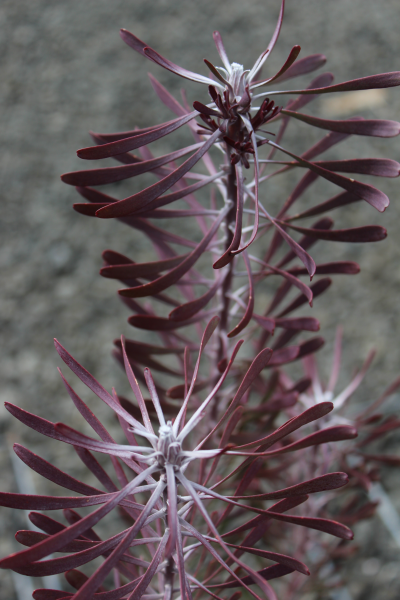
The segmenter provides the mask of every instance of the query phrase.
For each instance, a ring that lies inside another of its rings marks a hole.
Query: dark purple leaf
[[[253,312],[253,314],[252,318],[267,332],[271,334],[273,334],[275,330],[275,320],[272,318],[255,314]]]
[[[108,492],[113,493],[119,490],[109,476],[90,452],[87,449],[79,447],[74,447],[77,454],[81,460],[85,465],[95,476]]]
[[[322,119],[283,109],[281,112],[285,115],[302,121],[313,126],[342,133],[358,135],[382,137],[393,137],[399,135],[400,131],[400,123],[395,121],[385,120],[356,120],[352,119],[335,121]]]
[[[124,217],[129,215],[136,210],[144,207],[157,198],[179,181],[204,155],[216,141],[221,134],[220,130],[216,130],[203,144],[194,154],[175,170],[170,173],[160,181],[137,193],[132,196],[128,197],[98,211],[97,216],[101,218],[107,218]]]
[[[312,225],[312,228],[316,229],[320,229],[327,230],[332,228],[333,224],[333,220],[328,217],[324,217]],[[308,236],[303,236],[299,241],[299,245],[306,250],[309,250],[316,243],[316,239],[312,238]],[[297,257],[293,251],[289,251],[279,262],[276,266],[281,268],[286,264],[290,262]]]
[[[336,472],[324,475],[299,484],[294,485],[284,489],[269,493],[249,496],[231,496],[232,499],[262,499],[269,500],[309,494],[341,488],[348,483],[348,474],[341,472]]]
[[[339,230],[332,230],[310,229],[296,226],[286,223],[286,226],[307,236],[330,241],[357,243],[377,242],[387,238],[387,230],[379,226],[367,226],[355,228]]]
[[[120,166],[78,171],[65,174],[61,176],[62,181],[70,185],[79,186],[103,185],[127,179],[154,170],[163,165],[172,162],[188,153],[198,149],[198,145],[194,144],[185,148],[160,157],[144,161],[139,161],[133,164]],[[125,201],[121,200],[114,204]],[[125,215],[115,215],[119,217]]]
[[[151,131],[139,134],[135,134],[131,137],[127,137],[98,146],[85,148],[77,151],[78,158],[89,160],[101,159],[114,156],[128,152],[146,145],[171,133],[197,116],[198,111],[193,112],[161,125],[157,128],[152,128]]]
[[[134,263],[132,260],[130,264],[126,264],[107,266],[103,267],[100,271],[100,275],[107,278],[119,279],[123,280],[132,278],[143,277],[150,275],[158,274],[163,271],[176,267],[184,260],[188,257],[188,254],[153,262],[141,263]]]
[[[108,203],[76,203],[74,204],[73,205],[73,209],[80,214],[85,215],[83,216],[95,217],[97,211],[106,206],[108,206]]]
[[[263,64],[265,61],[269,53],[271,53],[278,39],[282,25],[285,5],[285,0],[282,0],[281,5],[278,21],[271,39],[265,51],[259,56],[251,70],[248,76],[248,81],[252,81],[253,79],[258,77]]]
[[[150,474],[154,471],[154,467],[149,467],[130,482],[127,486],[117,493],[109,495],[105,494],[100,497],[102,503],[109,498],[104,505],[94,511],[75,524],[43,541],[31,548],[19,552],[1,560],[0,565],[1,568],[5,567],[15,569],[26,565],[31,562],[35,562],[64,546],[86,530],[94,525],[114,508],[139,485]],[[7,494],[8,497],[14,496],[18,499],[19,494]],[[92,503],[95,497],[89,497],[90,503]],[[38,496],[32,497],[37,503]],[[62,507],[61,502],[57,508]],[[30,496],[24,496],[26,499]]]
[[[60,496],[54,497],[50,496],[30,495],[2,492],[0,495],[0,506],[11,507],[9,508],[28,510],[54,510],[66,508],[76,508],[86,506],[92,506],[100,504],[104,504],[111,499],[116,494],[101,494],[97,496],[74,497],[70,496]]]
[[[263,438],[238,447],[243,448],[261,444],[260,449],[265,450],[297,429],[326,415],[333,410],[333,404],[330,402],[322,402],[308,409],[296,417],[294,417],[288,421],[274,432]]]
[[[169,314],[169,318],[173,321],[179,321],[186,320],[192,317],[208,304],[209,301],[214,297],[216,293],[223,283],[226,277],[225,272],[204,295],[184,304],[175,309]]]
[[[222,175],[219,171],[218,173],[200,180],[189,186],[183,187],[179,190],[158,198],[150,202],[143,208],[137,211],[138,216],[146,214],[150,211],[153,211],[157,208],[164,206],[184,197],[188,196],[193,193],[204,187]]]
[[[121,290],[118,292],[122,296],[133,298],[144,297],[156,294],[163,291],[172,285],[178,282],[185,273],[196,263],[208,246],[218,229],[228,209],[224,209],[216,219],[209,230],[201,241],[190,254],[185,257],[180,263],[166,274],[147,284]]]
[[[218,260],[214,262],[213,267],[215,269],[219,269],[225,266],[232,261],[233,257],[232,251],[237,250],[240,244],[242,232],[243,206],[244,200],[244,190],[243,186],[244,182],[243,174],[241,166],[238,163],[235,167],[237,186],[236,213],[235,230],[231,241],[227,249],[224,253]]]
[[[273,272],[278,274],[285,278],[289,282],[300,290],[304,296],[308,299],[310,306],[312,306],[313,295],[312,291],[309,286],[308,286],[303,283],[293,274],[268,264],[268,268],[272,270]],[[306,273],[310,273],[309,272],[306,268]]]
[[[287,108],[288,109],[296,111],[302,108],[311,102],[318,98],[318,94],[311,95],[301,95],[294,99],[289,101]],[[317,77],[312,80],[307,88],[311,90],[314,89],[328,86],[333,82],[334,78],[332,73],[327,72],[317,76]],[[290,120],[288,117],[284,117],[283,124],[287,125]],[[283,133],[286,128],[287,127],[283,127]],[[279,143],[278,139],[276,143]],[[282,136],[279,138],[282,139]]]
[[[291,346],[279,349],[274,351],[271,359],[268,366],[270,367],[274,367],[291,362],[299,357],[299,346]]]
[[[193,106],[198,113],[200,113],[204,114],[208,116],[213,116],[218,118],[222,118],[223,116],[221,113],[215,110],[210,108],[203,104],[197,101],[193,102]]]
[[[311,317],[298,317],[296,318],[287,318],[275,319],[276,327],[280,327],[286,329],[292,329],[310,331],[319,331],[320,327],[319,321],[315,318]]]
[[[169,398],[176,399],[184,399],[186,396],[184,383],[173,387],[172,387],[167,390],[166,394]],[[203,381],[198,381],[193,387],[193,393],[196,393],[208,387],[210,383],[208,379]]]
[[[243,545],[227,544],[227,546],[233,547],[247,553],[253,554],[259,556],[268,560],[273,560],[277,562],[301,573],[305,575],[311,574],[305,564],[289,556],[254,548],[250,548]]]
[[[172,72],[177,75],[189,80],[209,85],[215,85],[215,81],[209,78],[193,72],[187,70],[173,63],[167,59],[163,57],[150,47],[145,47],[144,52],[145,56],[149,58],[162,67]]]
[[[215,314],[215,310],[211,310],[205,313],[201,313],[185,321],[179,321],[175,322],[165,318],[149,315],[134,315],[128,318],[128,323],[137,328],[149,331],[170,331],[196,323]]]
[[[316,164],[326,169],[333,171],[337,171],[349,173],[356,173],[382,177],[398,177],[400,173],[400,164],[396,161],[390,159],[370,158],[366,158],[364,159],[343,160],[331,161],[316,161]]]
[[[302,526],[327,533],[336,537],[346,540],[351,540],[354,536],[352,531],[344,525],[335,521],[327,519],[303,517],[273,513],[269,511],[265,511],[273,518],[280,521]]]
[[[128,356],[131,351],[132,354],[149,355],[156,354],[156,355],[179,354],[184,354],[184,348],[158,346],[134,340],[129,339],[125,339],[125,346]],[[116,347],[121,348],[121,343],[120,339],[115,339],[114,343]],[[198,349],[197,345],[191,350]]]
[[[57,521],[47,516],[37,512],[29,512],[29,519],[35,526],[43,531],[48,534],[52,535],[66,528],[66,527]]]
[[[322,94],[326,93],[350,91],[373,89],[377,89],[393,87],[400,85],[400,71],[393,72],[374,75],[356,79],[326,87],[301,90],[279,91],[279,94]]]
[[[175,114],[179,116],[183,116],[188,112],[168,91],[151,73],[148,73],[149,78],[152,86],[154,90],[163,104],[168,108]]]
[[[21,460],[29,467],[33,470],[47,479],[67,489],[86,495],[97,495],[102,493],[101,491],[86,484],[68,475],[43,459],[22,446],[18,444],[14,444],[13,450]]]
[[[326,62],[326,57],[321,54],[315,54],[303,58],[299,60],[294,64],[283,74],[275,78],[275,82],[279,81],[280,82],[305,74],[309,73],[323,66]]]
[[[294,253],[298,256],[305,266],[310,275],[311,279],[315,273],[316,266],[314,261],[310,255],[296,242],[287,233],[278,223],[276,220],[272,219],[272,223],[277,229],[279,233],[284,239],[288,244]]]
[[[251,83],[251,90],[270,83],[275,80],[279,79],[288,71],[295,61],[300,53],[301,47],[296,44],[291,50],[287,59],[284,64],[278,72],[273,76],[265,80]]]
[[[310,286],[313,294],[313,298],[315,298],[324,292],[331,285],[332,281],[330,278],[323,278],[318,281]],[[301,294],[292,301],[289,306],[278,314],[276,318],[280,318],[288,314],[303,305],[307,300],[305,296]]]
[[[295,496],[283,499],[269,508],[276,513],[284,513],[304,503],[310,497],[307,495],[300,496]],[[223,537],[237,534],[252,528],[253,531],[266,521],[271,522],[265,511],[263,514],[253,518],[247,522],[232,530],[223,534]]]
[[[363,199],[349,192],[343,192],[338,195],[314,207],[296,215],[290,218],[291,220],[303,218],[311,216],[319,215],[331,210],[357,202]]]
[[[352,275],[360,273],[360,268],[358,264],[354,262],[350,261],[338,261],[336,262],[328,263],[317,265],[316,270],[316,275],[344,274]],[[301,267],[292,267],[289,272],[295,274],[296,276],[301,275],[307,275],[307,270]]]
[[[262,576],[265,580],[269,580],[281,577],[288,574],[292,573],[295,569],[289,567],[281,564],[276,564],[259,571],[258,570],[258,574]],[[220,584],[210,585],[207,587],[211,588],[218,587],[222,589],[229,588],[240,587],[244,585],[253,585],[255,582],[250,575],[240,579],[241,583],[231,580],[227,582]]]
[[[344,425],[338,425],[315,432],[298,441],[294,442],[275,451],[268,453],[269,455],[286,453],[321,444],[332,442],[354,439],[358,434],[355,427]]]
[[[306,341],[300,344],[299,349],[299,353],[297,358],[302,358],[310,353],[314,353],[320,349],[324,345],[325,341],[322,337],[317,337]]]
[[[385,210],[389,204],[389,199],[384,193],[370,185],[365,184],[342,176],[322,168],[314,163],[307,161],[284,149],[278,146],[273,142],[269,141],[269,144],[277,148],[296,159],[299,163],[302,166],[309,169],[318,175],[356,195],[363,199],[381,212]]]
[[[71,598],[74,595],[70,592],[65,592],[60,590],[42,589],[37,589],[33,592],[32,597],[36,600],[55,600]]]
[[[243,257],[248,275],[249,289],[248,301],[246,309],[244,314],[240,321],[227,335],[228,338],[232,338],[239,334],[247,325],[251,320],[254,308],[254,285],[253,278],[251,270],[250,262],[246,250],[243,254]]]

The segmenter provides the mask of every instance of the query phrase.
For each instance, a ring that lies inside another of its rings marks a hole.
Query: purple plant
[[[367,483],[370,462],[399,462],[376,454],[360,454],[361,447],[398,425],[385,421],[357,445],[335,443],[352,439],[379,420],[374,413],[347,420],[339,412],[359,383],[360,375],[332,404],[330,396],[338,370],[338,357],[327,389],[319,384],[313,354],[324,344],[321,337],[292,341],[303,332],[320,330],[318,320],[309,316],[287,316],[328,289],[333,274],[357,274],[359,266],[347,260],[316,264],[309,251],[318,240],[359,243],[383,240],[387,231],[378,225],[336,230],[325,213],[364,200],[382,213],[390,201],[379,189],[338,173],[351,173],[390,177],[399,176],[400,164],[390,159],[314,160],[351,135],[390,137],[400,134],[399,122],[353,118],[336,122],[297,112],[321,94],[400,86],[400,72],[375,75],[334,85],[330,72],[317,76],[306,89],[281,90],[281,82],[313,71],[326,63],[323,54],[297,59],[301,47],[294,46],[282,68],[274,75],[262,80],[261,71],[278,38],[285,8],[283,0],[277,27],[268,46],[249,71],[228,60],[219,32],[213,34],[223,68],[205,61],[211,76],[197,75],[170,62],[124,29],[120,37],[141,55],[184,78],[207,85],[211,102],[180,103],[151,75],[151,83],[159,98],[177,117],[154,127],[113,134],[90,134],[97,145],[77,151],[87,161],[113,157],[123,165],[68,173],[61,177],[90,202],[73,205],[78,212],[92,217],[115,218],[144,234],[155,248],[155,260],[140,264],[115,251],[105,250],[101,276],[121,280],[126,287],[118,293],[133,313],[128,322],[135,328],[158,333],[160,344],[123,338],[115,341],[115,356],[124,366],[136,401],[109,393],[56,341],[58,354],[79,379],[116,413],[127,443],[117,443],[61,375],[72,401],[100,439],[89,437],[63,424],[55,424],[8,404],[7,409],[22,422],[41,433],[71,445],[104,489],[96,488],[74,478],[17,444],[15,453],[38,474],[82,496],[50,497],[1,493],[1,505],[31,510],[30,519],[42,532],[20,531],[16,539],[28,548],[0,561],[0,566],[33,577],[65,572],[76,593],[36,589],[35,600],[63,599],[199,599],[203,591],[213,598],[240,598],[236,588],[259,599],[259,593],[272,600],[277,596],[268,581],[296,571],[284,593],[291,598],[309,571],[303,560],[311,544],[322,544],[321,563],[315,567],[314,577],[339,548],[316,537],[321,531],[348,541],[353,535],[346,525],[331,519],[327,506],[332,491],[346,485],[349,471],[354,492]],[[291,119],[329,132],[299,156],[280,145]],[[299,168],[306,170],[274,216],[259,185],[279,174],[289,177]],[[158,181],[134,194],[120,200],[92,187],[120,181],[150,172]],[[148,146],[180,128],[187,125],[196,143],[156,158]],[[302,202],[311,185],[321,177],[345,190],[311,207],[306,203],[292,214],[293,204]],[[103,541],[93,527],[116,508],[120,513],[125,529]],[[343,504],[338,517],[349,524],[372,512],[371,506],[354,513],[355,503]],[[153,219],[191,223],[185,237],[152,223]],[[293,382],[284,366],[303,357],[306,376]],[[117,480],[112,480],[91,452],[109,455]],[[154,383],[150,370],[177,378],[173,387]],[[63,508],[68,526],[36,511]],[[86,573],[76,569],[101,556],[104,562]],[[294,548],[285,530],[302,530],[298,547]],[[255,296],[259,287],[271,297],[268,307]],[[209,204],[204,205],[202,189],[212,185]],[[84,516],[72,509],[101,505]],[[310,227],[297,226],[296,221],[316,218]],[[144,398],[137,379],[146,386],[151,400]],[[183,201],[179,209],[164,209],[169,203]],[[273,84],[279,87],[259,94],[259,88]],[[304,283],[303,277],[319,277],[311,286]],[[358,457],[356,466],[347,464],[350,454]],[[240,360],[236,357],[244,341],[248,342]],[[66,556],[44,559],[56,551]],[[278,287],[268,278],[279,276]],[[175,246],[186,248],[184,255],[175,250]],[[284,106],[285,96],[296,96]],[[190,326],[184,335],[176,330]],[[272,340],[276,328],[282,333]],[[242,332],[244,340],[233,341]]]

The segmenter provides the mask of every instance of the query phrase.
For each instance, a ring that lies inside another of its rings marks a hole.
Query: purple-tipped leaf
[[[335,261],[337,262],[328,263],[317,265],[315,275],[347,274],[350,275],[358,274],[360,272],[360,268],[358,264],[352,261]],[[298,275],[307,275],[307,270],[301,267],[294,267],[288,272]]]
[[[129,215],[136,210],[144,207],[157,198],[180,180],[204,155],[216,141],[221,134],[220,130],[216,130],[202,145],[194,154],[175,170],[170,173],[160,181],[137,193],[132,196],[128,197],[98,211],[97,216],[101,218],[109,218],[124,217]]]
[[[339,230],[330,230],[310,229],[287,224],[286,226],[310,237],[331,241],[354,243],[364,243],[381,241],[387,237],[387,230],[379,226],[367,226],[355,228]]]
[[[285,115],[302,121],[306,123],[320,128],[347,134],[381,137],[393,137],[399,135],[400,131],[400,123],[395,121],[387,120],[355,120],[351,119],[345,120],[327,120],[314,117],[296,112],[283,109],[281,112]]]
[[[170,61],[159,54],[156,51],[149,47],[144,48],[144,54],[149,58],[160,66],[170,71],[179,76],[189,80],[208,85],[216,85],[216,82],[209,78],[193,72],[179,66]]]
[[[154,170],[163,165],[172,162],[181,157],[199,148],[198,143],[183,149],[161,156],[161,157],[143,161],[139,160],[137,163],[120,166],[78,171],[65,174],[61,176],[62,181],[70,185],[79,186],[105,185],[127,179]],[[117,204],[123,200],[113,203]]]
[[[291,50],[287,59],[284,64],[278,72],[274,76],[262,81],[255,82],[250,85],[252,90],[261,86],[271,83],[273,81],[278,79],[286,73],[293,64],[297,58],[300,52],[301,46],[295,45]]]
[[[269,144],[277,148],[296,159],[299,163],[302,166],[309,169],[316,174],[341,187],[364,200],[370,204],[379,211],[382,212],[386,209],[389,204],[389,199],[384,193],[370,185],[365,184],[342,176],[321,167],[320,167],[314,163],[307,161],[286,150],[270,141]]]
[[[275,78],[275,82],[279,81],[280,82],[309,73],[323,66],[326,62],[326,57],[322,54],[314,54],[300,59],[294,64],[287,69],[286,72]]]
[[[396,72],[391,72],[364,77],[333,85],[324,87],[301,90],[279,91],[279,94],[320,94],[336,92],[341,92],[374,89],[379,89],[400,86],[400,71],[394,71]]]
[[[250,262],[246,250],[243,254],[243,257],[248,275],[249,289],[248,301],[246,309],[244,314],[239,323],[227,335],[228,338],[232,338],[239,334],[245,328],[252,318],[254,307],[255,298],[254,297],[254,285],[253,278],[251,270]]]
[[[198,111],[196,110],[189,114],[164,124],[148,132],[100,145],[77,150],[77,154],[79,158],[89,160],[96,160],[111,157],[128,152],[146,145],[171,133],[190,121],[197,116]]]

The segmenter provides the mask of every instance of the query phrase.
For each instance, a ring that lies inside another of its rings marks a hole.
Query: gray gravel
[[[146,255],[147,245],[117,224],[81,217],[70,208],[77,197],[73,189],[60,183],[59,174],[82,166],[74,151],[89,144],[87,130],[112,131],[151,125],[171,117],[154,96],[146,74],[149,70],[176,95],[183,83],[131,51],[118,37],[119,27],[126,28],[178,64],[206,73],[202,58],[217,59],[211,36],[213,28],[222,31],[231,59],[250,66],[271,36],[279,9],[279,0],[204,0],[200,2],[171,0],[79,0],[3,0],[0,7],[0,99],[2,111],[0,173],[2,202],[0,263],[2,271],[0,310],[2,342],[0,423],[2,438],[0,465],[3,491],[16,491],[7,446],[17,440],[74,472],[76,461],[64,447],[41,439],[10,418],[2,405],[6,400],[53,420],[62,420],[80,428],[55,370],[60,363],[51,343],[56,336],[109,390],[122,376],[110,357],[111,340],[121,333],[133,335],[125,321],[128,315],[116,297],[116,285],[97,276],[102,249],[109,248],[129,253],[138,261]],[[337,223],[347,226],[374,223],[387,227],[390,237],[378,245],[345,247],[329,245],[329,256],[357,260],[363,269],[357,280],[338,279],[329,296],[316,303],[315,312],[328,343],[320,355],[323,362],[330,356],[335,328],[339,322],[345,325],[345,380],[373,346],[379,352],[361,396],[372,398],[398,374],[400,315],[398,300],[400,289],[400,197],[398,180],[382,180],[379,185],[393,201],[383,216],[367,206],[358,206]],[[271,71],[279,67],[293,44],[302,45],[302,56],[324,51],[337,81],[398,69],[400,6],[398,0],[288,0],[285,21],[278,47],[270,59]],[[399,598],[399,552],[392,548],[380,523],[375,520],[362,538],[369,541],[354,569],[350,589],[353,598]],[[379,96],[371,96],[369,106],[352,106],[321,98],[313,108],[313,114],[336,117],[360,114],[368,118],[400,119],[400,90],[394,88]],[[351,140],[344,151],[347,155],[399,158],[399,139],[366,139]],[[11,532],[25,524],[8,509],[1,510],[1,555],[18,548]],[[0,572],[0,600],[17,598],[11,574]],[[398,479],[393,476],[387,482],[393,501],[400,507]],[[376,564],[362,569],[363,561],[373,558],[377,543],[381,553]],[[53,488],[38,477],[33,479],[41,494]],[[106,408],[96,406],[96,412],[109,420]],[[193,102],[197,87],[187,86]]]

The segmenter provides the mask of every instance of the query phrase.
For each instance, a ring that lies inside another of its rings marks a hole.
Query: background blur
[[[74,151],[91,143],[86,131],[116,131],[152,125],[171,117],[156,99],[146,75],[149,70],[176,95],[184,84],[191,100],[205,98],[206,89],[190,86],[139,56],[119,39],[119,29],[124,26],[177,64],[207,74],[202,58],[218,61],[212,38],[214,28],[222,33],[230,59],[250,67],[271,38],[279,10],[279,0],[112,0],[57,0],[2,0],[0,11],[0,89],[1,117],[0,192],[1,196],[0,305],[2,352],[0,364],[1,490],[17,491],[9,453],[12,442],[19,440],[65,469],[70,456],[73,473],[75,457],[61,444],[42,439],[12,419],[2,405],[6,400],[52,420],[64,420],[74,427],[80,425],[57,375],[58,358],[51,343],[54,336],[109,389],[123,378],[110,356],[111,341],[120,334],[134,335],[126,321],[128,315],[116,296],[117,284],[98,277],[102,250],[108,248],[127,253],[138,261],[145,251],[132,231],[114,222],[84,218],[71,209],[78,196],[58,179],[61,173],[85,167]],[[332,248],[332,256],[359,261],[363,272],[355,278],[337,278],[326,298],[319,299],[314,310],[327,343],[319,358],[322,363],[330,360],[335,329],[338,322],[345,326],[344,384],[373,346],[378,353],[360,396],[370,400],[399,374],[400,290],[400,180],[380,180],[375,183],[390,196],[391,205],[383,216],[362,203],[342,221],[345,227],[374,223],[388,228],[389,239],[374,245]],[[398,0],[288,0],[282,34],[264,73],[277,71],[295,43],[302,45],[302,56],[322,51],[328,58],[327,69],[333,71],[336,82],[399,69],[400,41],[400,5]],[[352,598],[398,598],[400,556],[378,520],[359,534],[366,543],[354,568],[354,577],[349,589]],[[344,118],[357,114],[370,118],[400,119],[400,88],[369,93],[366,102],[341,94],[322,97],[312,105],[311,113],[328,118]],[[388,157],[400,160],[400,139],[359,138],[346,143],[346,156]],[[0,555],[18,549],[12,533],[26,524],[7,508],[2,510]],[[11,573],[0,572],[0,599],[14,600],[17,596]],[[395,505],[400,509],[399,477],[392,474],[385,483]],[[52,488],[38,477],[32,480],[40,494]],[[96,407],[96,414],[103,414],[106,407]]]

